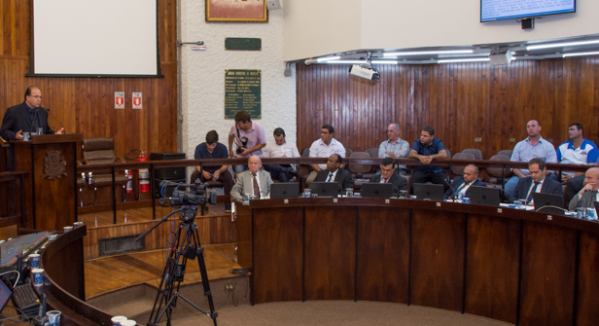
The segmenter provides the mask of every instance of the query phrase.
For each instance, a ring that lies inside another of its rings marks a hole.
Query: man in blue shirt
[[[415,141],[409,154],[409,158],[418,159],[422,165],[416,167],[416,170],[410,179],[411,185],[411,189],[413,189],[412,185],[416,183],[425,183],[429,181],[435,184],[440,184],[444,186],[444,191],[446,191],[449,187],[446,174],[443,172],[443,168],[430,165],[434,159],[440,159],[447,158],[447,153],[441,140],[434,138],[434,127],[428,126],[421,130],[420,139]]]
[[[563,164],[594,164],[599,158],[599,150],[595,144],[583,137],[583,126],[578,123],[574,123],[569,126],[568,130],[569,140],[561,144],[557,150],[557,160]],[[569,198],[572,198],[583,188],[584,184],[585,174],[582,172],[570,172],[564,171],[562,174],[562,183],[567,185]]]
[[[219,138],[218,133],[214,130],[210,130],[206,136],[206,142],[199,144],[196,148],[194,158],[197,159],[227,159],[229,156],[226,146],[218,142]],[[221,165],[212,166],[208,165],[196,166],[196,170],[199,174],[200,180],[203,182],[212,180],[223,182],[225,195],[229,197],[233,184],[233,179],[228,169],[228,165]],[[230,213],[231,207],[230,202],[225,204],[225,211]],[[191,180],[192,184],[196,180]]]
[[[515,145],[510,161],[517,162],[528,162],[534,158],[538,158],[542,159],[547,163],[557,163],[557,155],[554,147],[555,146],[540,136],[541,126],[537,120],[530,120],[527,124],[526,128],[527,128],[528,137]],[[514,176],[513,176],[504,184],[504,196],[507,198],[514,198],[514,192],[519,180],[530,176],[530,173],[528,169],[513,169]],[[550,171],[546,171],[546,175],[555,179],[555,177]]]

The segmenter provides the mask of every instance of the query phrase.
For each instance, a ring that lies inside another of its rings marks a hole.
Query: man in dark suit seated
[[[37,132],[37,128],[42,128],[41,134],[63,134],[64,128],[56,132],[49,127],[48,122],[48,111],[44,108],[40,106],[42,97],[40,89],[34,86],[30,86],[26,90],[23,103],[8,108],[4,116],[0,130],[0,136],[7,141],[10,140],[23,140],[23,132],[29,132],[33,133]]]
[[[348,188],[354,189],[354,183],[353,178],[350,172],[340,168],[342,161],[342,157],[338,154],[333,154],[328,158],[327,165],[327,169],[319,171],[315,179],[316,182],[338,182],[341,187],[340,192]]]
[[[373,183],[391,183],[393,186],[393,195],[396,196],[400,190],[407,190],[407,180],[395,172],[395,161],[390,157],[386,157],[382,162],[380,166],[381,172],[379,175],[378,173],[371,177],[370,182]]]
[[[574,210],[580,207],[590,208],[594,208],[594,201],[598,201],[597,196],[599,188],[599,167],[592,167],[587,170],[585,174],[584,187],[575,195],[574,195],[569,204],[569,210]]]
[[[479,180],[478,179],[479,170],[474,164],[470,164],[465,167],[464,171],[463,176],[455,178],[451,184],[449,189],[445,192],[445,199],[449,198],[470,197],[470,190],[471,186],[477,186],[486,187],[486,184]]]
[[[527,205],[534,205],[533,200],[533,194],[534,192],[538,193],[551,194],[562,196],[563,201],[563,191],[561,183],[551,178],[546,178],[546,165],[544,160],[539,158],[533,158],[528,162],[528,166],[530,173],[530,177],[521,178],[518,183],[514,192],[514,197],[508,199],[512,202],[518,199],[525,199]]]

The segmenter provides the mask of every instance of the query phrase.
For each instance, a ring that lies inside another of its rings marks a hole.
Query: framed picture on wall
[[[268,22],[268,12],[266,4],[266,0],[205,0],[206,6],[206,22],[247,22],[264,23]]]

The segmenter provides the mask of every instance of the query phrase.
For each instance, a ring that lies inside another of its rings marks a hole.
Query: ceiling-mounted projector
[[[491,66],[507,65],[511,62],[512,58],[512,54],[510,50],[503,52],[491,52],[489,56]]]
[[[376,81],[380,79],[380,75],[377,69],[374,68],[367,65],[358,65],[356,64],[351,66],[349,70],[350,74],[361,78],[367,79],[371,81]]]

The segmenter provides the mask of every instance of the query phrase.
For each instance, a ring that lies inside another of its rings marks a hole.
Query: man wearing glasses
[[[42,97],[40,89],[34,86],[30,86],[26,90],[23,103],[8,108],[4,116],[0,132],[0,136],[5,140],[23,140],[23,132],[37,133],[39,129],[42,134],[63,134],[64,128],[56,132],[49,127],[48,122],[48,111],[44,108],[40,106]]]

